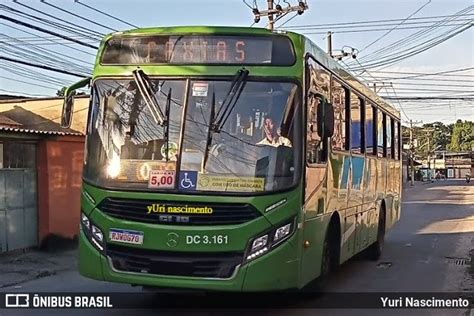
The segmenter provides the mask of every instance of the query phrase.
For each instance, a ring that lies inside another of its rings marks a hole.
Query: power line
[[[46,0],[40,0],[40,2],[52,7],[65,13],[76,17],[83,20],[87,21],[90,23],[100,26],[104,28],[115,32],[118,31],[118,30],[111,28],[103,24],[95,22],[95,21],[89,19],[82,16],[69,11],[59,7],[50,3],[46,2]]]
[[[400,27],[396,29],[390,28],[381,28],[367,29],[353,30],[355,29],[336,31],[332,31],[333,34],[352,33],[356,33],[375,32],[379,32],[387,30],[399,31],[404,30],[419,29],[423,29],[427,27],[428,26],[414,26],[410,27]],[[301,32],[302,34],[311,35],[323,34],[327,34],[327,32],[325,31],[320,31],[316,32]],[[443,26],[455,26],[464,25],[460,23],[456,23],[454,24],[447,24]]]
[[[386,99],[393,100],[399,99],[397,100],[463,100],[470,101],[474,100],[474,96],[470,97],[471,96],[463,97],[441,97],[425,96],[421,96],[401,97],[391,97],[387,96],[382,98]]]
[[[81,31],[86,30],[91,34],[93,35],[102,37],[104,34],[91,29],[74,23],[70,21],[66,20],[50,14],[38,9],[32,7],[22,3],[21,4],[19,0],[13,0],[13,2],[32,11],[36,12],[54,19],[65,23],[69,26],[71,25],[76,27]]]
[[[399,74],[407,74],[412,75],[414,76],[399,77],[396,79],[408,79],[421,77],[428,76],[434,76],[439,75],[450,76],[446,74],[448,74],[458,72],[462,72],[472,70],[474,70],[474,67],[465,67],[467,68],[454,69],[456,70],[443,71],[432,73],[409,72],[385,71],[381,71],[375,70],[371,71],[377,73]],[[468,75],[459,74],[454,76],[465,77],[474,77],[474,75]]]
[[[35,94],[30,94],[17,91],[14,91],[2,89],[0,87],[0,91],[6,92],[8,93],[21,94],[26,96],[37,97],[44,97],[49,95],[41,94],[43,95]]]
[[[287,26],[287,29],[307,28],[320,27],[324,27],[324,28],[328,27],[333,28],[333,26],[351,25],[358,24],[384,23],[385,22],[394,22],[406,20],[406,19],[386,19],[384,20],[374,20],[366,21],[346,22],[328,23],[324,24],[302,25]],[[407,19],[409,20],[419,20],[430,19],[447,18],[451,17],[456,16],[456,14],[454,15],[444,15],[438,16],[420,17]],[[469,16],[474,15],[474,14],[462,14],[459,16]]]
[[[66,70],[62,70],[55,68],[42,65],[40,65],[19,60],[3,56],[0,56],[0,60],[4,60],[29,66],[42,69],[60,73],[73,76],[84,78],[84,75],[67,71]]]
[[[2,78],[8,80],[22,83],[35,86],[41,87],[47,89],[53,90],[57,90],[59,88],[57,87],[47,86],[39,84],[37,83],[39,82],[34,82],[34,83],[17,79],[10,78],[2,76],[0,76],[0,78]]]
[[[469,23],[461,28],[454,29],[447,32],[435,38],[430,39],[426,41],[421,44],[417,44],[413,46],[408,49],[401,51],[395,51],[389,54],[374,60],[366,62],[367,63],[363,64],[365,68],[371,68],[392,65],[400,61],[426,51],[438,45],[463,32],[473,26],[473,23]],[[363,70],[363,67],[355,67],[351,70]]]
[[[427,2],[409,16],[405,19],[402,21],[392,29],[385,33],[381,36],[367,45],[358,52],[362,52],[376,43],[389,34],[395,29],[399,26],[403,24],[405,22],[410,18],[416,14],[420,11],[430,3],[431,3],[431,0],[427,0],[429,1]]]
[[[114,16],[102,11],[90,6],[83,3],[78,0],[74,0],[74,2],[79,4],[94,11],[109,17],[116,20],[133,27],[135,28],[139,28],[138,26],[131,24],[128,22]]]
[[[377,57],[380,60],[385,59],[389,56],[393,56],[394,50],[395,49],[397,55],[400,55],[403,51],[400,49],[412,43],[421,38],[425,39],[429,33],[434,33],[438,29],[443,26],[454,21],[458,21],[461,15],[471,11],[473,6],[469,6],[459,11],[455,14],[449,17],[437,22],[426,28],[394,42],[386,46],[372,52],[365,56],[360,59],[361,62],[367,64],[374,61]],[[456,28],[452,28],[446,33],[441,34],[441,36],[445,35],[452,31],[456,31]],[[424,43],[428,43],[431,41],[436,40],[436,37],[434,37],[424,42]],[[470,23],[465,23],[461,25],[467,25]],[[413,49],[414,46],[408,49]],[[370,56],[372,56],[370,60],[369,59]]]
[[[54,32],[45,29],[28,23],[24,22],[18,20],[4,15],[0,15],[0,19],[3,19],[22,26],[26,27],[45,33],[59,37],[76,43],[86,47],[92,48],[97,50],[99,48],[97,46],[91,45],[70,37]]]
[[[79,26],[80,28],[78,29],[70,26],[71,22],[66,25],[46,19],[38,17],[38,16],[25,13],[25,12],[14,9],[5,5],[0,5],[0,9],[8,12],[12,14],[15,14],[29,20],[43,24],[56,29],[60,29],[67,32],[81,36],[81,37],[95,40],[99,40],[104,36],[98,33],[96,34],[89,32],[87,28]],[[91,31],[94,32],[96,31]]]
[[[36,47],[36,49],[52,56],[55,58],[59,58],[60,60],[65,62],[68,64],[72,63],[69,59],[75,60],[77,61],[85,64],[91,66],[91,63],[75,57],[67,55],[54,51],[50,50],[40,47],[35,44],[25,43],[26,44],[29,46]],[[23,41],[14,38],[2,33],[0,33],[2,35],[6,37],[15,41],[15,45],[10,44],[3,41],[0,41],[2,43],[8,46],[11,46],[16,48],[16,44],[19,42],[20,43],[24,43]],[[57,55],[61,56],[66,57],[66,59],[59,57],[53,55]],[[81,65],[75,64],[76,65],[80,67],[82,67]]]

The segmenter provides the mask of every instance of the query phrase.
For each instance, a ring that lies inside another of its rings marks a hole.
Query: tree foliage
[[[417,157],[426,158],[430,152],[430,155],[435,151],[464,152],[474,150],[474,122],[458,120],[457,123],[446,125],[441,122],[426,123],[421,126],[414,126],[412,132],[413,132],[413,136],[416,141],[415,153]],[[410,129],[407,127],[402,128],[402,135],[405,141],[408,142]]]
[[[458,120],[454,125],[453,128],[451,140],[448,148],[450,151],[457,152],[469,151],[474,150],[474,122],[465,120],[467,121]]]

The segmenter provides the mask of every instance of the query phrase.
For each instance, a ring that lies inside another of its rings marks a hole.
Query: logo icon
[[[22,307],[29,307],[29,294],[6,294],[5,297],[5,307],[15,308]]]
[[[179,235],[173,232],[169,233],[168,233],[167,237],[168,237],[166,244],[169,247],[173,248],[177,246],[179,242]]]
[[[182,190],[188,190],[186,191],[196,190],[197,180],[198,176],[197,171],[182,171],[180,172],[179,181],[179,189]]]

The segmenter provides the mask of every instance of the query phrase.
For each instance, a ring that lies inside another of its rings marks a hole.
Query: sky
[[[407,76],[407,74],[392,74],[388,72],[430,73],[474,67],[474,32],[472,27],[434,47],[382,69],[367,67],[362,70],[354,59],[348,58],[343,60],[344,65],[359,68],[353,72],[370,81],[377,81],[381,95],[392,97],[419,96],[424,97],[437,95],[452,96],[463,94],[471,97],[471,101],[461,100],[426,100],[411,102],[393,100],[389,102],[397,108],[402,108],[402,120],[451,123],[459,119],[474,120],[474,69],[453,73],[448,76],[427,76],[419,80],[405,81],[385,79],[395,76]],[[126,21],[128,24],[112,19],[90,9],[74,0],[48,0],[44,2],[28,0],[2,0],[1,14],[49,29],[53,29],[13,12],[4,6],[38,17],[53,19],[30,9],[32,8],[100,33],[109,33],[113,30],[124,30],[132,28],[129,24],[141,27],[183,25],[219,25],[265,27],[267,22],[264,18],[257,24],[253,25],[253,15],[249,7],[241,0],[202,0],[198,1],[184,0],[136,0],[132,1],[118,0],[78,0],[84,4]],[[386,35],[388,31],[368,32],[337,33],[337,26],[324,26],[315,31],[294,28],[304,25],[345,23],[349,22],[391,19],[419,18],[450,15],[473,5],[472,1],[454,0],[352,0],[307,0],[309,10],[298,16],[290,14],[276,23],[276,27],[285,22],[281,28],[304,33],[326,51],[326,34],[306,34],[312,32],[322,32],[333,31],[333,50],[339,50],[344,46],[359,50],[358,59],[364,65],[364,56],[421,30],[417,29],[402,30],[401,20],[386,29],[397,27]],[[89,72],[94,59],[94,49],[84,47],[2,20],[0,26],[0,55],[37,63],[42,62],[22,54],[18,47],[34,52],[50,50],[67,60],[58,67],[65,70]],[[17,94],[37,96],[52,96],[63,86],[76,82],[79,78],[23,66],[19,67],[9,62],[0,64],[0,94]],[[61,11],[57,7],[104,25],[99,26]],[[426,35],[411,43],[414,48],[430,36]],[[259,10],[265,10],[266,0],[256,0]],[[393,54],[392,59],[401,48],[397,45],[386,51]],[[463,23],[472,23],[474,15],[465,15]],[[442,35],[449,27],[440,28],[435,35]],[[80,39],[96,46],[98,41]],[[49,39],[66,44],[70,47],[53,43]],[[297,0],[287,0],[291,5],[296,5]],[[246,0],[249,5],[253,6],[254,0]],[[38,35],[49,40],[38,39]],[[285,7],[285,2],[281,0],[280,4]],[[420,23],[425,20],[412,20]]]

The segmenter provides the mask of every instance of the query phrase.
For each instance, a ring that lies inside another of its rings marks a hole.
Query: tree
[[[452,134],[451,141],[448,147],[450,151],[457,152],[469,151],[473,150],[474,146],[474,122],[458,120],[454,125]]]
[[[57,96],[62,96],[60,97],[64,96],[64,95],[66,88],[66,87],[62,87],[59,91],[58,89],[56,93]]]

